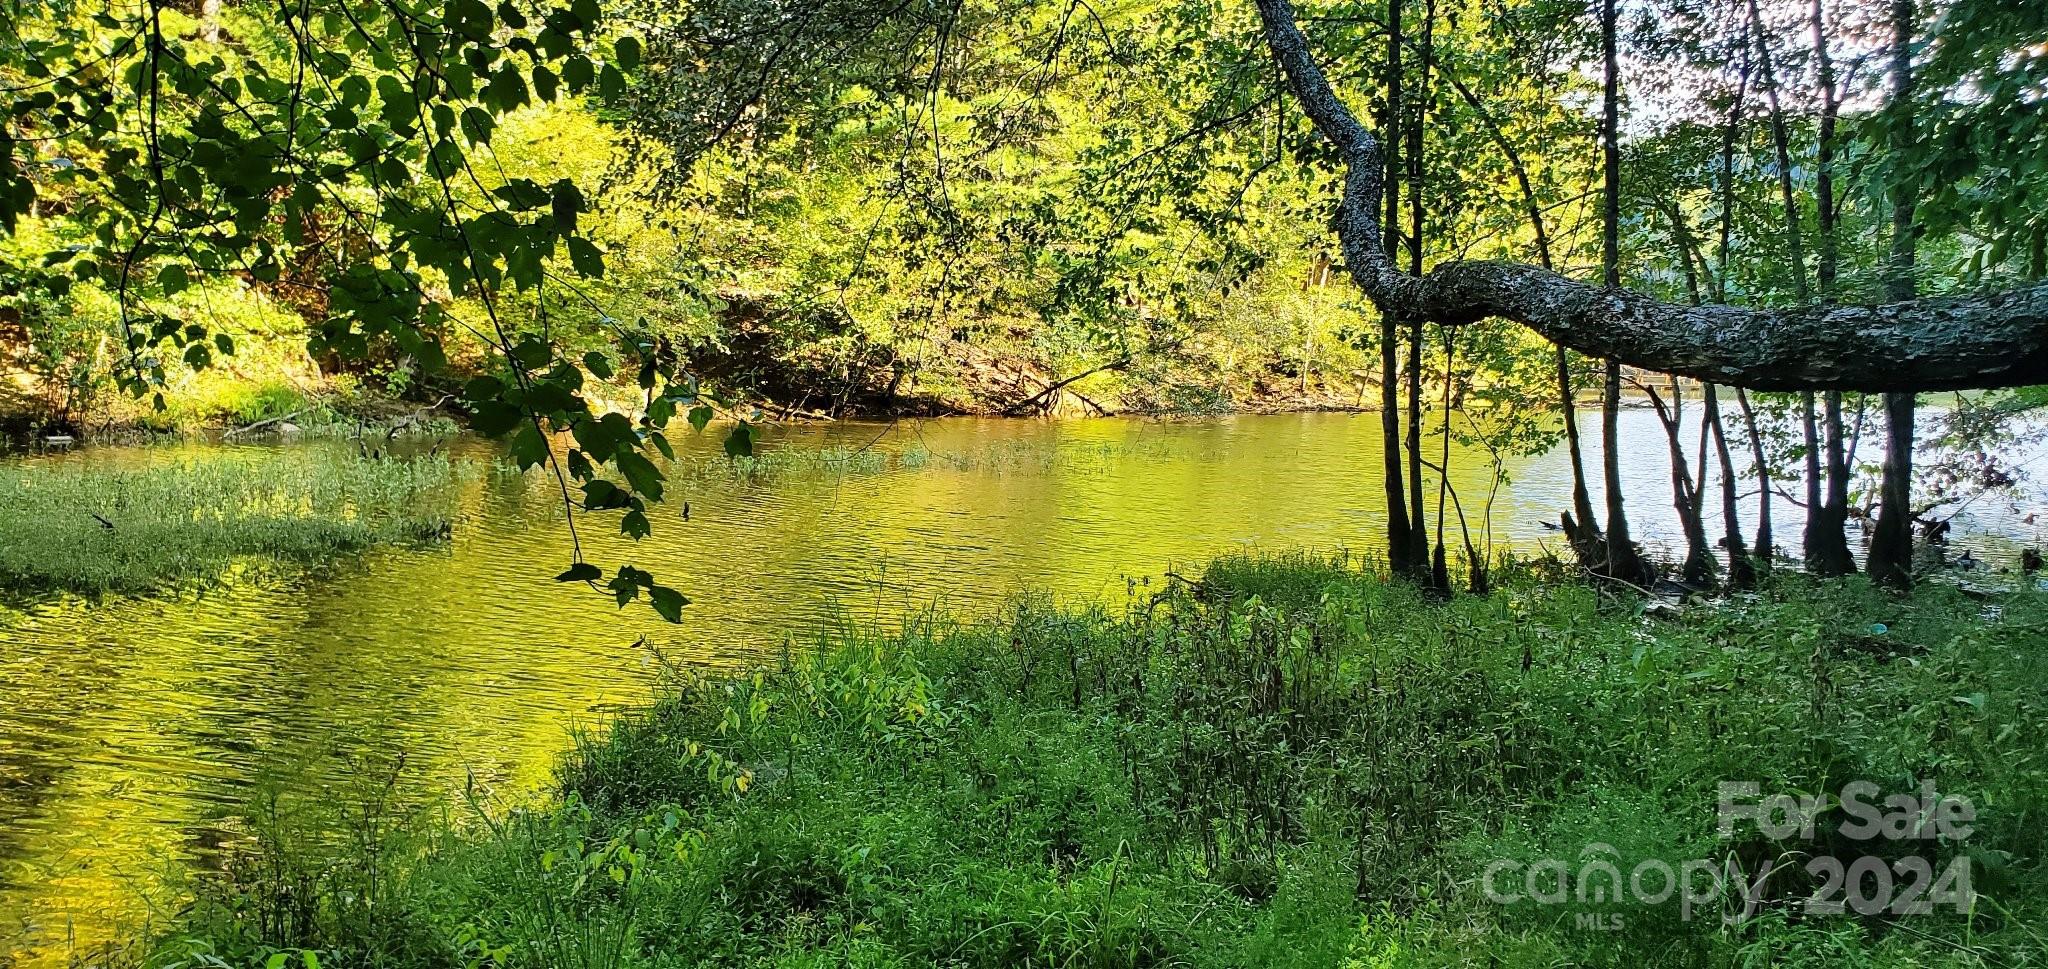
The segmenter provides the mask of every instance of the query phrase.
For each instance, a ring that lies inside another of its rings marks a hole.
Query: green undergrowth
[[[290,454],[270,451],[213,453],[198,461],[167,460],[133,468],[110,468],[60,461],[0,463],[0,587],[10,591],[142,592],[168,587],[210,583],[232,573],[287,563],[311,563],[385,543],[437,541],[448,536],[454,512],[453,485],[468,471],[443,456],[372,458],[337,448]]]
[[[1991,605],[1945,589],[1896,603],[1858,584],[1820,586],[1792,580],[1754,597],[1653,620],[1586,587],[1509,573],[1493,595],[1438,604],[1335,559],[1221,559],[1199,578],[1110,612],[1021,603],[998,621],[959,626],[927,619],[885,636],[845,630],[754,672],[679,680],[654,704],[579,744],[542,807],[447,811],[454,823],[349,821],[323,834],[262,832],[148,947],[152,966],[1306,966],[2021,966],[2042,964],[2048,773],[2037,742],[2048,721],[2048,600],[2030,591]],[[1980,813],[1969,839],[1920,845],[1940,863],[1970,857],[1978,895],[1968,915],[1817,916],[1796,911],[1812,884],[1779,876],[1751,917],[1727,925],[1728,896],[1687,913],[1672,903],[1489,902],[1478,883],[1492,861],[1562,858],[1583,885],[1589,845],[1622,865],[1736,857],[1794,868],[1826,846],[1811,838],[1715,828],[1718,781],[1756,781],[1764,794],[1830,791],[1855,778],[1907,792],[1922,778],[1971,799]]]

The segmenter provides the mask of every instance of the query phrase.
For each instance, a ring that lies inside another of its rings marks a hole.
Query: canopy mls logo
[[[1674,862],[1649,857],[1624,870],[1621,851],[1605,843],[1589,844],[1574,861],[1496,859],[1484,869],[1479,884],[1487,900],[1503,905],[1583,906],[1572,920],[1582,930],[1617,931],[1626,926],[1624,907],[1676,904],[1681,920],[1690,921],[1700,912],[1717,912],[1726,925],[1741,924],[1769,903],[1812,915],[1910,916],[1943,910],[1967,914],[1975,903],[1969,856],[1954,849],[1973,834],[1977,812],[1969,798],[1941,793],[1928,781],[1908,791],[1890,793],[1868,780],[1848,783],[1836,794],[1760,796],[1760,783],[1723,781],[1718,787],[1716,836],[1729,843],[1753,833],[1771,843],[1762,858],[1752,845],[1731,845],[1719,862],[1701,857]],[[1936,858],[1939,848],[1951,857],[1944,863]]]

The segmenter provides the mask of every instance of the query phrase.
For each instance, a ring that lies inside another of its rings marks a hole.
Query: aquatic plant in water
[[[210,454],[202,460],[173,460],[141,467],[113,469],[67,462],[30,462],[0,465],[0,587],[17,591],[134,592],[217,580],[242,566],[316,561],[378,544],[445,540],[453,525],[455,484],[469,472],[445,456],[370,458],[331,449]]]

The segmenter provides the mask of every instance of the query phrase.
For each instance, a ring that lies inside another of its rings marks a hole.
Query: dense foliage
[[[137,2],[90,9],[59,0],[21,0],[0,13],[13,42],[0,56],[10,111],[0,130],[0,338],[11,405],[68,430],[131,399],[198,417],[271,417],[362,389],[461,402],[477,427],[557,477],[564,500],[643,536],[679,415],[699,432],[719,418],[734,456],[748,455],[764,416],[868,409],[1002,412],[1206,411],[1250,402],[1360,405],[1377,382],[1384,410],[1405,410],[1409,515],[1419,538],[1435,488],[1422,447],[1423,423],[1512,452],[1549,447],[1586,364],[1499,320],[1441,329],[1383,319],[1348,286],[1325,221],[1338,161],[1289,99],[1251,4],[790,4],[774,0],[625,4],[393,0],[368,6]],[[1589,276],[1611,229],[1615,280],[1671,298],[1787,306],[2007,283],[2048,274],[2044,229],[2038,12],[1995,1],[1649,4],[1603,22],[1572,4],[1528,3],[1309,8],[1309,30],[1341,93],[1387,134],[1390,246],[1416,271],[1452,258],[1522,259]],[[1883,436],[1889,409],[1849,400],[1747,399],[1735,451],[1763,482],[1826,478],[1829,530],[1873,503],[1875,470],[1817,458],[1830,441]],[[1611,214],[1600,202],[1600,40],[1618,31],[1627,50]],[[569,578],[676,613],[685,599],[638,567],[602,571],[573,550]],[[198,385],[189,371],[246,367],[258,394]],[[1695,527],[1687,577],[1707,578],[1714,554]],[[2004,478],[1951,465],[1931,486]]]

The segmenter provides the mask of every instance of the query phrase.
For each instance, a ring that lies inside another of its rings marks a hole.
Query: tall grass
[[[291,455],[262,452],[208,454],[203,460],[172,462],[134,469],[107,469],[67,463],[0,463],[0,587],[18,591],[62,589],[91,593],[144,591],[174,585],[209,582],[240,566],[315,561],[381,543],[437,540],[448,536],[453,514],[452,484],[462,472],[444,456],[376,460],[325,450]]]
[[[1937,589],[1898,604],[1857,585],[1782,585],[1744,604],[1652,621],[1577,587],[1510,573],[1494,595],[1437,604],[1336,561],[1228,559],[1119,613],[1020,604],[1004,621],[960,628],[929,619],[886,637],[844,631],[766,668],[736,676],[679,679],[663,700],[584,742],[564,766],[556,799],[525,811],[480,810],[467,825],[406,849],[270,852],[263,863],[296,879],[215,879],[155,946],[154,966],[253,965],[315,953],[322,964],[414,966],[1088,966],[2041,965],[2048,896],[2037,875],[2048,852],[2048,771],[2034,739],[2048,723],[2048,600],[2019,592],[1988,616],[1979,602]],[[1857,777],[1904,789],[1917,777],[1974,798],[1983,814],[1965,849],[1981,859],[1975,915],[1801,918],[1787,890],[1740,926],[1680,918],[1673,905],[1635,907],[1601,932],[1578,927],[1587,906],[1499,906],[1484,900],[1474,884],[1490,858],[1577,857],[1594,841],[1624,858],[1803,857],[1815,844],[1715,835],[1717,781],[1756,780],[1765,791],[1823,791]]]

